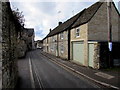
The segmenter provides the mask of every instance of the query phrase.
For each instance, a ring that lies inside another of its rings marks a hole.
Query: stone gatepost
[[[100,61],[99,63],[100,57],[100,43],[95,43],[94,46],[94,67],[95,69],[99,69],[100,67]]]

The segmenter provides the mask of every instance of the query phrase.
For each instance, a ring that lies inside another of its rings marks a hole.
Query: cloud
[[[108,0],[30,0],[28,1],[28,0],[9,0],[13,2],[78,2],[79,3],[79,2],[97,2],[97,1],[105,1],[105,2],[108,2]],[[115,1],[115,2],[119,2],[119,0],[113,0],[113,1]],[[2,1],[8,1],[8,0],[2,0]],[[111,0],[112,1],[112,0]]]
[[[40,40],[41,40],[43,39],[39,36],[35,36],[35,41]]]

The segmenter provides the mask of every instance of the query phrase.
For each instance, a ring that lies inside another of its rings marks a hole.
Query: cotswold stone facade
[[[73,25],[71,31],[71,59],[76,62],[77,60],[78,62],[76,63],[81,63],[82,65],[87,66],[98,69],[101,67],[107,67],[110,61],[113,64],[115,60],[119,63],[117,60],[120,60],[120,58],[118,56],[112,55],[113,59],[114,60],[109,61],[108,55],[109,55],[108,49],[108,21],[107,6],[107,2],[97,2],[85,10],[85,12],[79,17],[78,21],[74,24]],[[113,54],[117,52],[115,52],[117,47],[119,50],[119,45],[116,45],[119,44],[120,40],[119,41],[120,33],[119,35],[120,29],[118,27],[119,25],[120,15],[115,6],[113,2],[111,4],[111,16],[112,16],[111,20],[112,30],[111,34],[112,36],[112,40],[113,44],[115,44],[113,47],[113,51],[112,52]],[[106,53],[107,57],[105,60],[103,60],[104,56],[101,56],[101,51],[105,51],[102,49],[104,48],[100,48],[100,44],[101,46],[104,41],[105,43],[106,41],[104,49],[106,50],[105,52],[108,52],[108,53]],[[74,55],[77,54],[77,50],[76,47],[82,49],[79,53],[81,52],[85,52],[79,57]],[[78,34],[79,32],[79,34],[77,37],[76,35]],[[79,45],[78,47],[78,43],[79,41]],[[80,23],[83,22],[85,23]],[[75,33],[77,32],[77,34]],[[85,18],[82,18],[83,17]],[[77,31],[78,30],[78,33]],[[115,43],[116,41],[116,44]]]
[[[85,66],[91,67],[97,69],[101,68],[102,67],[113,66],[109,64],[111,63],[112,64],[116,63],[116,67],[119,63],[120,59],[119,55],[117,55],[116,51],[118,52],[120,45],[119,46],[120,41],[119,36],[120,38],[120,31],[119,27],[120,15],[116,7],[115,6],[114,2],[111,2],[111,10],[110,8],[111,16],[111,27],[112,25],[111,35],[113,44],[113,48],[112,52],[109,52],[108,45],[108,12],[108,3],[106,2],[102,2],[102,0],[100,0],[100,1],[83,10],[79,13],[74,16],[63,23],[62,23],[54,29],[45,37],[43,45],[45,45],[44,47],[47,47],[43,50],[45,51],[60,57],[63,58],[70,60],[78,64]],[[113,60],[112,58],[110,62],[108,57],[110,53],[113,53]],[[102,51],[105,52],[107,58],[101,53]],[[61,40],[60,36],[62,33],[63,35],[61,36],[63,36]],[[46,45],[46,40],[47,40],[47,44]],[[48,49],[51,48],[51,50]]]
[[[16,52],[17,44],[17,33],[19,29],[18,26],[19,25],[16,21],[13,16],[12,11],[10,7],[10,3],[8,2],[2,2],[2,5],[1,4],[0,7],[2,6],[2,34],[1,33],[1,28],[0,31],[0,51],[1,49],[1,42],[2,44],[2,59],[1,57],[0,62],[2,62],[2,88],[14,88],[17,82],[18,73],[17,68],[17,50]],[[2,41],[1,39],[2,36]]]

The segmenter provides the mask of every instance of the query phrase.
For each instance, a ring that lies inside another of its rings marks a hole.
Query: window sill
[[[76,36],[76,38],[79,38],[81,36]]]

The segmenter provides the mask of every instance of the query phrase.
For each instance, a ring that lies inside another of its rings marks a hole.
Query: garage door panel
[[[74,42],[73,45],[73,60],[81,63],[82,64],[84,64],[84,46],[82,42]]]
[[[89,65],[90,67],[94,67],[94,63],[93,61],[94,57],[93,59],[94,55],[94,44],[89,44]]]

